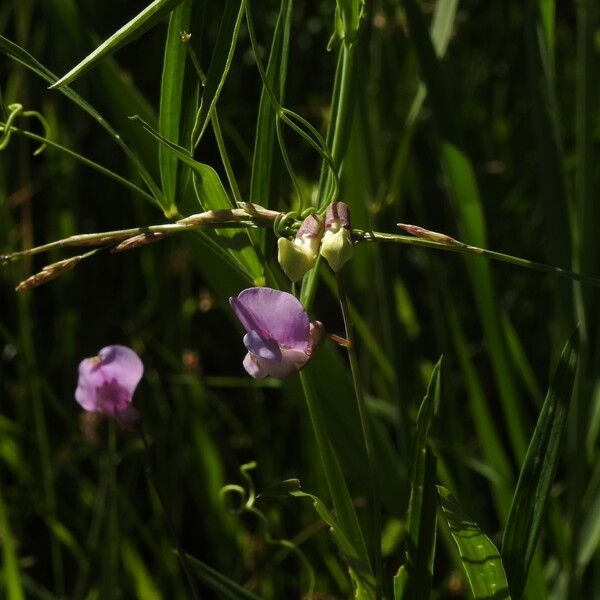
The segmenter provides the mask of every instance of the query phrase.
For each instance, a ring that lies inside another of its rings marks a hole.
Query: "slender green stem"
[[[50,139],[11,125],[8,131],[39,142],[47,146],[58,150],[77,160],[87,166],[95,170],[112,179],[121,185],[135,192],[155,204],[157,203],[156,198],[144,190],[120,175],[82,155]],[[5,129],[5,124],[0,123],[0,130]]]
[[[158,488],[151,464],[150,447],[141,427],[137,425],[136,430],[140,438],[145,449],[147,458],[146,463],[146,473],[150,484],[154,490],[161,506],[167,527],[178,556],[183,571],[187,580],[192,596],[196,600],[201,600],[188,565],[186,554],[183,549],[170,518],[163,498]]]
[[[237,183],[225,145],[216,106],[211,113],[210,118],[221,159],[225,170],[227,179],[233,194],[235,202],[242,202],[242,198]],[[185,42],[186,48],[191,61],[202,86],[206,86],[206,75],[202,69],[195,51],[190,43]]]
[[[349,359],[356,399],[359,412],[364,442],[370,469],[370,482],[373,506],[373,549],[375,560],[376,584],[376,597],[378,600],[381,596],[383,577],[383,567],[381,549],[381,532],[382,528],[381,503],[376,469],[377,465],[372,433],[364,393],[358,358],[356,351],[356,341],[343,276],[341,272],[337,274],[337,280],[340,303],[347,339],[349,343],[346,347]]]
[[[336,455],[327,432],[325,417],[316,394],[311,376],[304,370],[299,373],[320,456],[324,467],[325,476],[340,527],[349,541],[356,555],[351,559],[363,564],[364,571],[371,576],[371,571],[368,553],[352,501]]]
[[[541,263],[518,257],[462,243],[454,244],[441,243],[426,239],[402,235],[377,232],[364,232],[357,230],[353,230],[353,236],[357,242],[384,242],[397,243],[448,251],[463,254],[467,254],[485,257],[494,260],[512,264],[517,266],[552,274],[569,279],[593,285],[600,286],[600,279],[558,267]]]

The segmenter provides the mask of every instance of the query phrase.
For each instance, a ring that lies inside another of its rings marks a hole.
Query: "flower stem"
[[[383,567],[381,549],[381,532],[382,528],[381,503],[376,468],[376,459],[372,433],[364,393],[356,348],[354,333],[343,276],[341,272],[336,274],[340,303],[348,342],[347,349],[353,382],[362,428],[363,437],[369,463],[370,479],[373,507],[373,545],[376,580],[376,599],[381,599],[383,575]]]
[[[148,480],[155,492],[161,506],[167,526],[179,560],[187,580],[192,596],[194,600],[200,600],[200,597],[188,566],[186,555],[184,551],[170,519],[162,496],[159,491],[151,465],[150,448],[149,444],[139,424],[136,430],[144,446],[147,455],[146,468],[146,472]]]

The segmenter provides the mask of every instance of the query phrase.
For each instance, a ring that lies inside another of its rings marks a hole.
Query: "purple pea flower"
[[[269,375],[276,378],[283,379],[303,368],[310,358],[321,337],[323,327],[320,322],[310,322],[307,312],[297,298],[288,293],[264,287],[253,287],[242,291],[238,296],[229,299],[231,307],[247,332],[243,339],[248,352],[243,361],[243,366],[252,377],[259,379]]]
[[[139,422],[139,414],[132,404],[132,396],[143,374],[144,369],[142,361],[132,349],[121,345],[113,345],[102,348],[96,356],[84,359],[79,366],[79,377],[75,397],[77,401],[86,411],[97,412],[116,419],[121,425],[131,428],[135,428]]]

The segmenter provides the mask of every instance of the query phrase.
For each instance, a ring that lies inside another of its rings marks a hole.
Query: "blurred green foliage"
[[[600,277],[597,200],[600,90],[593,80],[600,50],[597,8],[592,0],[507,2],[386,0],[208,2],[164,2],[170,14],[99,62],[70,84],[118,132],[118,141],[68,97],[3,52],[0,58],[0,122],[6,122],[11,102],[44,114],[52,140],[96,162],[131,182],[127,187],[52,146],[33,157],[39,143],[16,132],[0,155],[0,254],[5,254],[75,234],[156,224],[175,214],[200,212],[199,199],[226,203],[245,199],[281,211],[327,202],[336,180],[323,155],[329,153],[342,181],[338,196],[350,205],[355,228],[397,232],[396,222],[415,223],[473,244]],[[193,557],[204,597],[301,598],[310,588],[310,570],[297,552],[270,539],[293,540],[315,572],[317,598],[352,597],[352,584],[323,514],[293,494],[266,494],[255,502],[269,526],[253,513],[232,513],[219,492],[228,482],[248,486],[239,466],[256,460],[252,478],[259,493],[291,477],[329,506],[329,491],[299,379],[252,381],[242,369],[243,344],[226,299],[256,281],[276,287],[287,285],[276,261],[276,240],[271,230],[247,235],[183,234],[131,252],[96,254],[48,285],[16,295],[14,285],[47,264],[71,255],[61,250],[3,265],[0,275],[0,588],[7,598],[187,598],[188,594],[157,498],[144,477],[146,456],[140,440],[93,415],[82,414],[73,399],[78,362],[108,344],[127,343],[142,356],[147,372],[135,398],[150,442],[156,479],[185,550]],[[509,265],[397,244],[360,244],[345,271],[358,341],[358,353],[376,440],[377,474],[383,504],[385,593],[406,556],[415,521],[407,522],[413,450],[419,408],[438,357],[443,354],[438,407],[427,438],[428,454],[437,458],[436,482],[450,490],[489,547],[499,549],[523,461],[564,343],[579,322],[580,355],[564,453],[556,449],[557,470],[525,593],[526,598],[592,598],[600,588],[597,547],[600,536],[599,385],[600,338],[597,289]],[[0,14],[0,32],[59,77],[150,4],[136,1],[8,0]],[[327,341],[307,370],[367,541],[372,528],[368,465],[345,352]],[[432,586],[434,598],[471,598],[470,574],[464,575],[452,524],[440,509]],[[305,279],[301,297],[330,332],[345,335],[333,278],[323,265]],[[200,182],[153,137],[129,116],[136,115],[199,163]],[[272,98],[261,82],[244,11],[248,6]],[[204,88],[179,32],[191,32],[188,44],[208,81]],[[17,116],[16,127],[43,135],[39,121]],[[273,101],[290,110],[303,136],[273,109]]]

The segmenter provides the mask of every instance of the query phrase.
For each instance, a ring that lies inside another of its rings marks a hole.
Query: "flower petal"
[[[117,413],[126,409],[132,400],[132,396],[143,374],[143,365],[137,354],[128,347],[117,345],[102,348],[97,356],[85,359],[80,363],[78,384],[75,394],[76,400],[85,410],[99,412],[113,416]]]
[[[256,379],[260,379],[264,378],[268,375],[268,371],[264,364],[262,360],[254,355],[248,351],[243,361],[243,365],[245,369],[252,377]]]
[[[120,345],[113,345],[102,348],[97,355],[102,360],[101,369],[107,380],[114,379],[132,395],[143,375],[144,369],[142,361],[136,353],[128,347]]]
[[[264,339],[270,339],[276,341],[281,347],[306,352],[309,347],[309,318],[301,303],[292,294],[264,287],[255,287],[244,290],[236,298],[230,298],[230,303],[236,315],[248,332],[255,331]]]
[[[277,361],[281,360],[281,351],[278,345],[275,341],[262,338],[258,332],[252,330],[245,335],[243,339],[244,344],[249,351],[254,355],[267,360]]]

